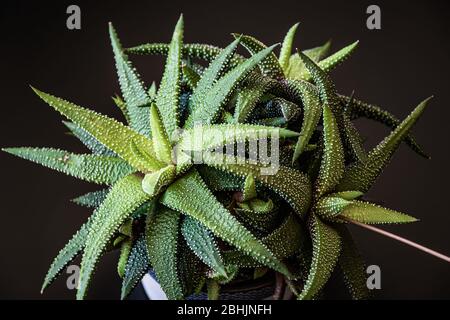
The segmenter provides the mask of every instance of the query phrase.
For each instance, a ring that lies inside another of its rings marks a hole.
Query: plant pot
[[[273,298],[276,286],[273,273],[255,280],[249,281],[234,282],[222,286],[219,298],[221,300],[273,300]],[[151,271],[143,277],[141,283],[148,300],[167,300],[166,296],[158,282],[155,273]],[[207,300],[207,292],[203,292],[198,294],[194,294],[188,297],[187,300]],[[290,299],[292,295],[288,288],[284,288],[282,293],[280,296],[284,299]]]

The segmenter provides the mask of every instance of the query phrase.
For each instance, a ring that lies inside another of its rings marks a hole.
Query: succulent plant
[[[196,292],[207,290],[211,299],[219,298],[220,286],[233,281],[248,280],[273,273],[285,280],[299,299],[317,298],[334,269],[341,268],[352,297],[358,299],[368,297],[364,264],[347,228],[348,223],[371,224],[404,223],[416,221],[414,217],[364,201],[364,195],[373,184],[402,141],[423,157],[427,157],[410,134],[411,128],[425,109],[428,99],[422,102],[402,121],[381,108],[337,93],[328,73],[348,57],[357,46],[356,42],[328,56],[330,43],[311,49],[292,53],[297,24],[287,32],[278,58],[274,52],[275,46],[268,47],[251,36],[233,34],[235,40],[224,49],[209,45],[183,43],[183,18],[179,17],[170,44],[154,43],[123,49],[112,24],[109,29],[122,95],[112,98],[123,113],[126,124],[33,88],[40,98],[71,121],[63,123],[92,153],[84,154],[49,148],[4,148],[7,152],[83,180],[107,187],[76,198],[73,202],[93,209],[92,215],[55,258],[45,278],[43,291],[77,255],[82,254],[77,298],[83,300],[98,260],[107,252],[119,249],[118,275],[123,278],[122,298],[126,297],[149,269],[153,269],[168,299],[183,299]],[[126,54],[159,54],[167,56],[164,73],[158,89],[154,82],[147,90]],[[389,126],[393,131],[370,152],[366,151],[361,137],[353,121],[362,116]],[[250,145],[269,132],[278,136],[270,136],[271,146],[267,154],[279,153],[279,165],[272,174],[263,174],[268,165],[259,154],[251,158]],[[221,161],[219,149],[232,148],[239,144],[244,148],[244,158],[234,150]],[[236,52],[240,44],[248,51],[248,58]],[[201,163],[191,161],[199,154],[203,155]],[[201,133],[201,141],[195,140],[195,133]]]

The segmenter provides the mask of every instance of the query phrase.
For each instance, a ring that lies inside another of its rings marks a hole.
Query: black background
[[[267,44],[280,42],[288,28],[297,21],[301,22],[295,45],[301,49],[319,45],[331,38],[334,51],[358,39],[360,46],[352,58],[332,73],[340,92],[348,94],[354,89],[357,97],[384,106],[399,117],[403,117],[424,98],[433,94],[435,98],[414,131],[418,140],[432,156],[431,160],[424,160],[402,146],[390,165],[369,195],[373,199],[420,218],[421,222],[411,225],[385,227],[389,230],[450,255],[448,192],[450,154],[448,148],[450,106],[449,73],[449,7],[445,1],[376,1],[382,11],[382,30],[371,31],[366,28],[366,8],[372,2],[360,1],[207,1],[169,1],[28,1],[3,1],[1,5],[0,29],[1,53],[1,124],[0,128],[1,146],[52,146],[78,151],[84,150],[74,138],[67,136],[59,115],[35,96],[28,84],[112,116],[120,116],[109,97],[119,91],[107,29],[107,22],[112,20],[125,47],[147,42],[167,42],[180,12],[185,14],[185,42],[204,42],[224,46],[232,40],[231,31],[253,35]],[[95,187],[3,153],[0,157],[2,205],[0,219],[0,298],[15,299],[65,299],[74,297],[74,293],[65,287],[65,274],[43,295],[39,294],[41,284],[50,262],[90,213],[70,203],[69,199],[95,189]],[[352,230],[368,263],[380,265],[382,273],[382,289],[376,294],[377,298],[394,299],[450,299],[450,265],[391,240],[355,227]],[[88,298],[114,299],[119,297],[120,283],[115,268],[116,256],[111,254],[102,259]],[[160,79],[163,63],[162,57],[131,57],[147,84]],[[82,30],[71,31],[66,28],[66,7],[71,4],[80,5],[82,14]],[[363,129],[370,147],[389,131],[380,126],[363,120],[357,124]],[[345,297],[341,292],[341,282],[331,285],[335,297]]]

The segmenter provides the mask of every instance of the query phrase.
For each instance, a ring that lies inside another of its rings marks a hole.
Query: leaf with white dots
[[[276,79],[280,79],[284,78],[284,73],[282,68],[275,54],[271,52],[259,63],[259,67],[263,75],[265,75]],[[266,45],[254,38],[250,36],[246,35],[242,36],[238,34],[232,34],[236,38],[241,37],[241,44],[248,50],[250,54],[254,55],[258,52],[267,49]]]
[[[160,112],[161,117],[167,134],[170,140],[172,137],[172,133],[175,131],[179,124],[178,113],[181,73],[181,67],[182,47],[184,23],[181,15],[174,30],[167,57],[165,69],[157,95],[156,100],[156,104]]]
[[[132,166],[137,169],[144,172],[158,169],[163,166],[155,157],[152,142],[147,138],[115,120],[85,108],[83,108],[67,101],[56,97],[33,88],[35,92],[39,97],[56,110],[71,120],[80,127],[87,131],[101,143],[114,152]],[[133,149],[133,145],[139,146],[142,150],[146,150],[149,156],[145,161],[140,157],[138,157]]]
[[[363,192],[367,192],[376,180],[383,169],[388,163],[394,152],[407,135],[413,126],[420,117],[425,109],[430,98],[428,98],[419,104],[404,121],[371,151],[369,152],[366,162],[357,162],[351,165],[345,170],[345,174],[337,187],[337,191],[358,190]]]
[[[344,158],[343,149],[338,128],[338,125],[331,110],[328,105],[323,105],[323,126],[324,148],[319,175],[315,183],[315,192],[317,197],[320,197],[325,194],[332,191],[339,182],[344,172]]]
[[[171,300],[178,300],[183,298],[183,290],[181,281],[177,269],[178,239],[180,231],[180,213],[166,208],[161,208],[156,210],[153,214],[149,215],[146,221],[146,236],[147,246],[150,262],[156,274],[158,281],[166,295]]]
[[[245,178],[249,175],[253,175],[254,178],[271,189],[285,199],[300,216],[304,216],[309,208],[312,196],[311,188],[311,184],[307,176],[298,170],[284,166],[271,167],[261,164],[251,164],[248,160],[243,163],[238,163],[238,159],[232,159],[222,160],[210,153],[205,153],[203,159],[207,165],[232,173]]]
[[[355,200],[343,208],[338,217],[352,220],[367,224],[386,224],[409,223],[419,221],[413,217],[394,210],[388,209],[375,204]]]
[[[354,51],[358,45],[359,41],[357,41],[343,48],[326,58],[318,62],[319,67],[325,71],[325,72],[329,72],[335,68],[351,56]],[[310,73],[306,73],[301,78],[308,81],[315,77]],[[311,72],[311,70],[308,71]]]
[[[189,247],[196,255],[200,259],[217,273],[226,278],[227,276],[221,255],[216,242],[211,232],[202,224],[197,220],[189,216],[186,216],[183,221],[181,229],[184,238]]]
[[[104,189],[100,190],[91,192],[88,193],[73,199],[71,201],[81,206],[83,206],[91,208],[96,208],[103,202],[107,195],[109,191],[109,189]]]
[[[338,226],[337,230],[342,239],[342,250],[339,259],[339,265],[343,273],[346,285],[349,290],[351,295],[354,300],[360,300],[369,298],[370,294],[366,281],[367,281],[366,267],[362,257],[358,250],[356,245],[348,229],[344,226]]]
[[[189,44],[183,44],[182,52],[184,56],[200,59],[210,62],[216,58],[222,51],[224,49],[208,44],[193,43]],[[170,44],[164,43],[147,43],[130,48],[126,49],[125,52],[134,54],[145,55],[168,55]],[[245,58],[235,53],[231,61],[231,66],[235,66],[243,62]]]
[[[142,190],[141,183],[141,178],[133,174],[125,177],[118,181],[111,189],[108,195],[101,205],[96,211],[91,223],[81,263],[79,278],[79,284],[77,292],[77,299],[84,299],[89,284],[96,265],[108,242],[119,228],[122,223],[142,204],[151,198]]]
[[[119,81],[120,86],[125,102],[126,114],[129,118],[129,126],[141,134],[148,136],[150,135],[150,126],[148,109],[141,107],[150,104],[150,99],[144,86],[139,76],[134,68],[129,61],[127,56],[123,51],[120,41],[112,24],[110,22],[109,26],[109,30]]]
[[[96,155],[86,154],[76,154],[61,150],[49,148],[34,148],[21,147],[17,148],[4,148],[2,150],[19,157],[42,165],[51,169],[61,172],[79,179],[100,184],[110,185],[125,176],[134,171],[128,163],[116,157]]]
[[[194,110],[203,110],[208,107],[207,105],[208,101],[204,98],[213,87],[215,83],[223,74],[227,70],[230,60],[233,56],[236,49],[240,41],[239,37],[229,45],[212,61],[208,67],[202,74],[192,95],[190,99],[191,109]],[[188,120],[187,127],[193,126],[193,123],[188,122],[191,120]]]
[[[287,70],[289,65],[289,59],[291,55],[292,50],[293,42],[299,23],[296,23],[290,28],[285,37],[282,44],[279,57],[279,61],[280,65],[284,72],[285,74]]]
[[[310,230],[313,244],[313,254],[309,273],[303,289],[297,298],[304,300],[313,299],[323,287],[328,280],[338,260],[341,249],[341,239],[336,230],[322,221],[317,216],[312,215],[310,219]]]
[[[122,282],[121,295],[121,299],[125,299],[137,285],[142,279],[142,278],[149,268],[149,265],[146,240],[144,236],[140,236],[135,242],[132,247],[129,254],[127,263],[125,269],[124,276]]]
[[[394,115],[378,106],[367,103],[352,97],[348,97],[340,95],[339,98],[343,104],[347,105],[350,112],[350,119],[356,119],[362,117],[379,122],[394,130],[401,122]],[[415,140],[410,133],[404,139],[405,143],[415,152],[421,156],[428,159],[429,157],[423,150]]]
[[[117,155],[102,144],[94,137],[90,133],[71,122],[63,121],[64,125],[70,130],[72,134],[76,137],[90,150],[95,154],[109,156],[115,156]]]
[[[203,98],[204,102],[203,101],[204,108],[195,108],[186,122],[186,127],[188,127],[199,124],[212,124],[218,117],[224,105],[228,100],[232,92],[238,85],[250,72],[250,71],[266,57],[270,54],[275,46],[272,46],[264,49],[258,52],[241,64],[231,70],[218,80],[215,83]]]
[[[275,258],[271,252],[259,241],[241,224],[237,220],[215,197],[206,186],[199,174],[195,171],[191,171],[183,177],[171,184],[161,198],[160,202],[166,206],[190,216],[198,220],[216,235],[242,251],[253,257],[258,261],[284,274],[289,275],[285,265]]]

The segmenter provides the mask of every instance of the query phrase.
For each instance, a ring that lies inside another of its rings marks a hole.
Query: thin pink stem
[[[423,246],[404,238],[394,234],[381,229],[377,228],[373,226],[364,224],[350,219],[345,219],[348,221],[354,224],[385,236],[391,238],[408,245],[429,254],[450,263],[450,257]]]

